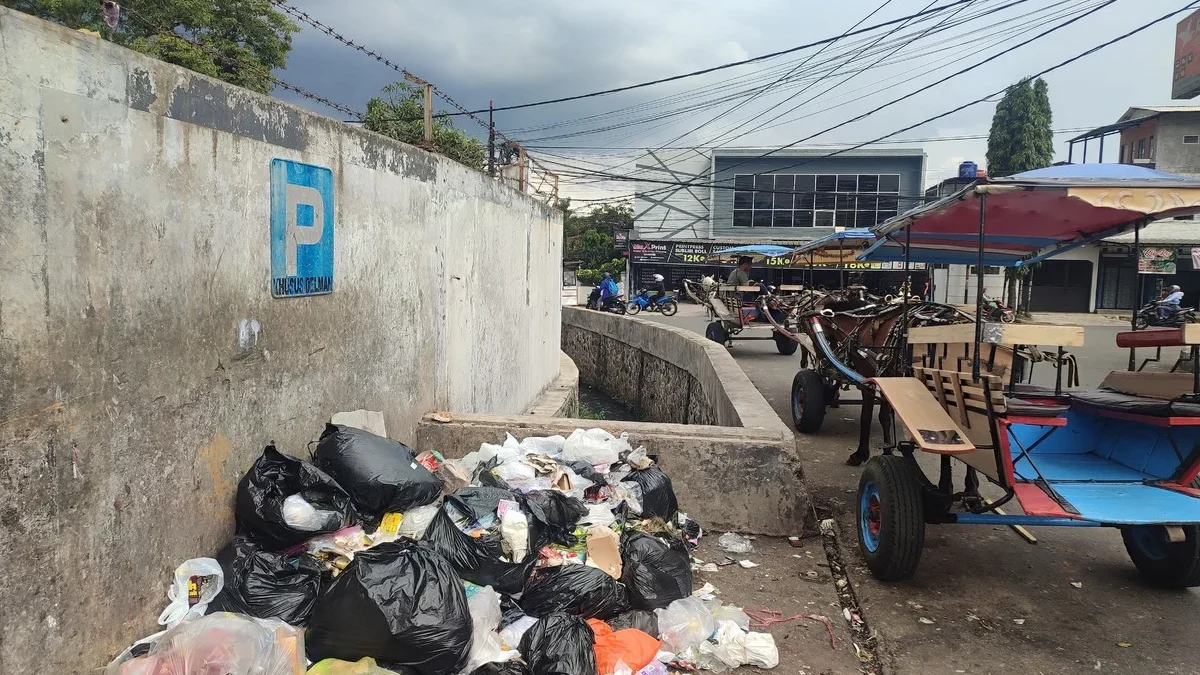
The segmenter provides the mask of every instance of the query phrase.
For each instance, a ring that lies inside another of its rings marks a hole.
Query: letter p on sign
[[[272,293],[275,297],[290,297],[331,293],[333,286],[334,232],[334,210],[333,177],[330,169],[288,160],[273,159],[270,170],[271,192],[271,221],[270,225]]]

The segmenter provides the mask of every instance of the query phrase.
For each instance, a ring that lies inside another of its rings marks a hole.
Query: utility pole
[[[432,84],[411,74],[406,73],[404,78],[408,81],[423,87],[424,93],[424,139],[426,144],[432,148],[433,140],[432,107]]]
[[[516,145],[518,152],[518,190],[523,193],[525,192],[526,176],[526,158],[525,149],[520,145]]]
[[[488,139],[488,152],[487,167],[489,176],[495,177],[495,130],[493,114],[494,101],[489,100]]]

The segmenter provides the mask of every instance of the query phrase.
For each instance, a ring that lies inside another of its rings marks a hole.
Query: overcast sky
[[[818,55],[814,48],[766,61],[631,92],[496,114],[497,128],[511,137],[541,147],[541,160],[630,174],[637,148],[721,144],[773,147],[794,142],[913,91],[918,95],[839,129],[818,136],[801,147],[871,140],[995,91],[1185,5],[1184,0],[1120,0],[1052,34],[936,87],[932,83],[1103,3],[1098,0],[1031,0],[1000,10],[1016,0],[975,0],[954,16],[952,9],[885,35],[892,27],[836,43]],[[510,105],[623,86],[726,63],[839,35],[881,5],[882,0],[576,0],[567,3],[544,0],[452,0],[443,4],[416,0],[294,0],[294,5],[432,82],[470,109]],[[1096,126],[1115,121],[1130,105],[1169,104],[1175,27],[1182,14],[1048,75],[1056,131]],[[359,110],[382,86],[401,78],[397,72],[303,25],[282,78]],[[925,139],[987,134],[994,105],[987,102],[909,131],[896,138]],[[917,143],[928,155],[927,184],[952,176],[959,161],[969,158],[984,166],[984,139]],[[563,179],[562,191],[579,198],[632,193],[632,183]],[[680,113],[681,105],[714,103],[714,97],[762,88],[810,57],[790,78],[733,112],[725,112],[744,98]],[[925,0],[893,0],[865,22],[866,26],[915,13],[932,4]],[[754,127],[812,97],[812,101],[780,119],[777,126],[754,131]],[[457,124],[482,139],[484,128],[461,116]],[[1066,159],[1068,133],[1055,136],[1059,159]],[[299,99],[298,103],[339,118],[344,116]],[[722,111],[726,116],[697,129]],[[1110,142],[1107,161],[1118,152]],[[655,106],[632,111],[622,110],[637,105]],[[991,8],[1001,11],[972,19]]]

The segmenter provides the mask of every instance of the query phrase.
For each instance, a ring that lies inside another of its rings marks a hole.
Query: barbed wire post
[[[424,102],[424,140],[432,149],[433,139],[432,112],[432,84],[429,82],[410,73],[404,72],[404,79],[420,86],[423,88]]]
[[[487,167],[489,176],[495,177],[495,142],[494,107],[494,101],[489,100],[488,133],[488,154]]]

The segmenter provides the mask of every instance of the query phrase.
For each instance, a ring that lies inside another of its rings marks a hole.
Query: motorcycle
[[[626,305],[627,314],[634,315],[643,310],[650,312],[659,311],[665,316],[672,316],[677,313],[678,309],[677,301],[672,296],[665,296],[657,300],[653,300],[649,290],[643,289],[630,301]]]
[[[1137,330],[1153,327],[1178,327],[1186,323],[1197,323],[1195,308],[1179,308],[1166,317],[1159,316],[1160,303],[1155,301],[1148,303],[1140,308],[1135,317],[1135,326]]]
[[[626,302],[623,295],[616,295],[611,297],[605,302],[600,303],[597,308],[601,311],[606,311],[622,315],[626,314]]]
[[[999,304],[997,304],[988,308],[988,321],[992,322],[1015,323],[1015,313],[1013,309]]]

